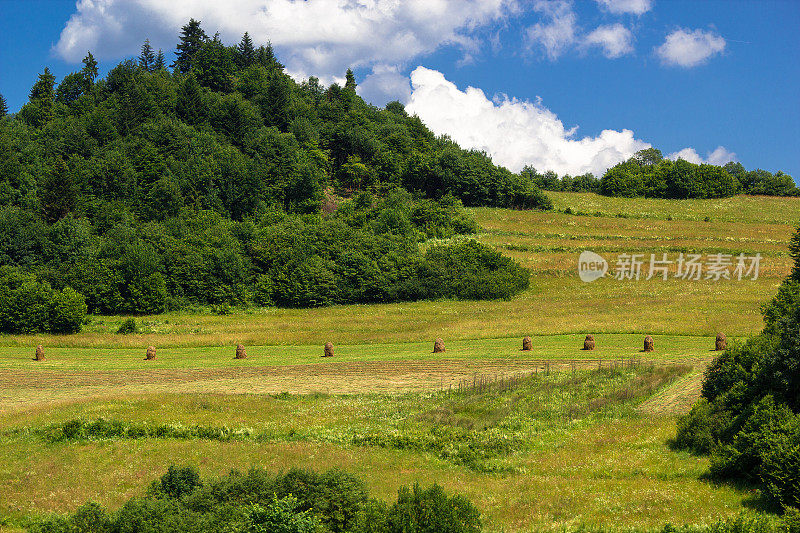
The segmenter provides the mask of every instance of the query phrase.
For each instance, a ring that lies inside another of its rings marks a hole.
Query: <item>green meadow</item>
[[[751,489],[707,481],[708,459],[670,449],[676,419],[697,399],[704,369],[714,356],[714,336],[721,331],[736,343],[762,330],[760,309],[790,270],[789,239],[800,217],[800,198],[736,197],[720,200],[655,200],[608,198],[586,193],[549,193],[557,209],[553,213],[482,208],[470,209],[481,229],[476,237],[531,269],[531,288],[509,301],[443,301],[326,307],[318,309],[233,309],[225,315],[208,308],[135,318],[141,332],[124,336],[115,332],[126,317],[94,316],[79,334],[66,336],[22,335],[0,337],[0,530],[17,531],[49,513],[69,513],[90,499],[113,509],[144,490],[172,464],[194,464],[206,476],[257,465],[277,472],[295,466],[325,470],[337,466],[364,479],[373,495],[390,501],[400,485],[438,483],[471,499],[481,511],[487,531],[505,532],[573,529],[578,527],[657,528],[667,524],[702,524],[764,507]],[[577,258],[584,249],[594,251],[613,263],[619,254],[699,254],[762,255],[758,279],[602,279],[586,284],[578,278]],[[586,333],[595,334],[596,350],[581,350]],[[641,352],[646,334],[654,336],[655,352]],[[335,358],[321,358],[324,342],[335,344]],[[44,345],[46,361],[32,361],[35,345]],[[234,361],[235,344],[246,346],[248,358]],[[446,353],[431,354],[436,338],[445,340]],[[143,360],[150,344],[158,349],[155,361]],[[522,336],[532,336],[532,351],[522,351]]]

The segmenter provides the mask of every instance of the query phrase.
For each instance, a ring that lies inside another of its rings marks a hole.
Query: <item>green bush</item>
[[[137,325],[135,320],[133,317],[125,319],[115,333],[120,334],[132,334],[138,331]]]
[[[173,465],[169,467],[167,473],[162,476],[160,480],[160,488],[166,496],[176,499],[192,493],[197,488],[201,486],[199,474],[196,468],[192,466],[177,467]]]
[[[438,484],[434,484],[428,489],[422,489],[417,483],[410,490],[406,487],[402,487],[398,492],[397,502],[390,508],[387,514],[387,531],[391,533],[479,533],[481,529],[480,513],[469,500],[460,495],[448,496]]]
[[[87,307],[83,296],[67,286],[61,291],[54,290],[47,282],[38,282],[35,276],[23,273],[11,267],[0,267],[0,332],[11,333],[74,333],[79,331],[86,317]]]

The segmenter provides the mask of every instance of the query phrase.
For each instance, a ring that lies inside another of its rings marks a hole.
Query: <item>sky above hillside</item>
[[[793,0],[578,0],[236,0],[79,0],[0,0],[0,90],[14,113],[27,101],[28,91],[46,65],[59,77],[78,69],[88,49],[100,60],[103,74],[123,59],[136,56],[146,37],[171,60],[181,26],[194,16],[209,34],[219,33],[225,44],[235,44],[247,30],[257,44],[272,42],[279,59],[298,81],[314,74],[325,83],[343,82],[345,69],[353,67],[362,97],[377,106],[398,99],[438,134],[447,134],[463,146],[487,151],[495,161],[517,172],[525,165],[562,174],[601,173],[638,150],[653,145],[669,157],[718,164],[737,159],[748,169],[782,170],[800,180],[800,2]]]

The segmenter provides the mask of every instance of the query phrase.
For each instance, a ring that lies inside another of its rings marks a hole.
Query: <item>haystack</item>
[[[532,340],[530,336],[526,336],[523,338],[522,345],[522,350],[525,351],[531,351],[532,349]]]
[[[235,359],[245,359],[247,356],[245,348],[242,344],[237,344],[236,347],[235,355]]]
[[[595,340],[593,335],[591,334],[587,334],[585,338],[583,349],[583,350],[587,350],[589,351],[594,350],[595,346]]]
[[[42,345],[38,345],[35,350],[35,355],[34,360],[39,361],[44,361],[45,359],[45,354]]]
[[[434,344],[433,353],[441,353],[446,351],[444,343],[442,339],[438,338],[436,340]]]
[[[146,351],[146,355],[145,360],[155,360],[156,358],[156,351],[155,347],[151,346],[149,346]]]
[[[653,338],[649,335],[647,335],[644,340],[644,352],[650,352],[654,351],[654,343]]]
[[[324,346],[324,353],[323,357],[333,357],[334,355],[334,346],[331,342],[327,342]]]
[[[718,333],[716,337],[715,346],[715,351],[723,351],[727,349],[727,340],[726,335],[722,333]]]

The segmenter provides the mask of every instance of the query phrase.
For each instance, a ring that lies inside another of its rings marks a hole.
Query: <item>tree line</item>
[[[691,163],[681,159],[675,161],[664,158],[660,150],[649,148],[638,152],[627,160],[608,169],[599,180],[591,173],[575,176],[565,175],[560,177],[553,171],[540,173],[530,166],[526,166],[521,173],[539,188],[546,191],[592,192],[610,196],[684,199],[691,198],[721,198],[741,194],[777,196],[800,196],[800,190],[795,184],[791,176],[780,171],[774,173],[761,169],[747,171],[740,162],[729,162],[722,166]]]

